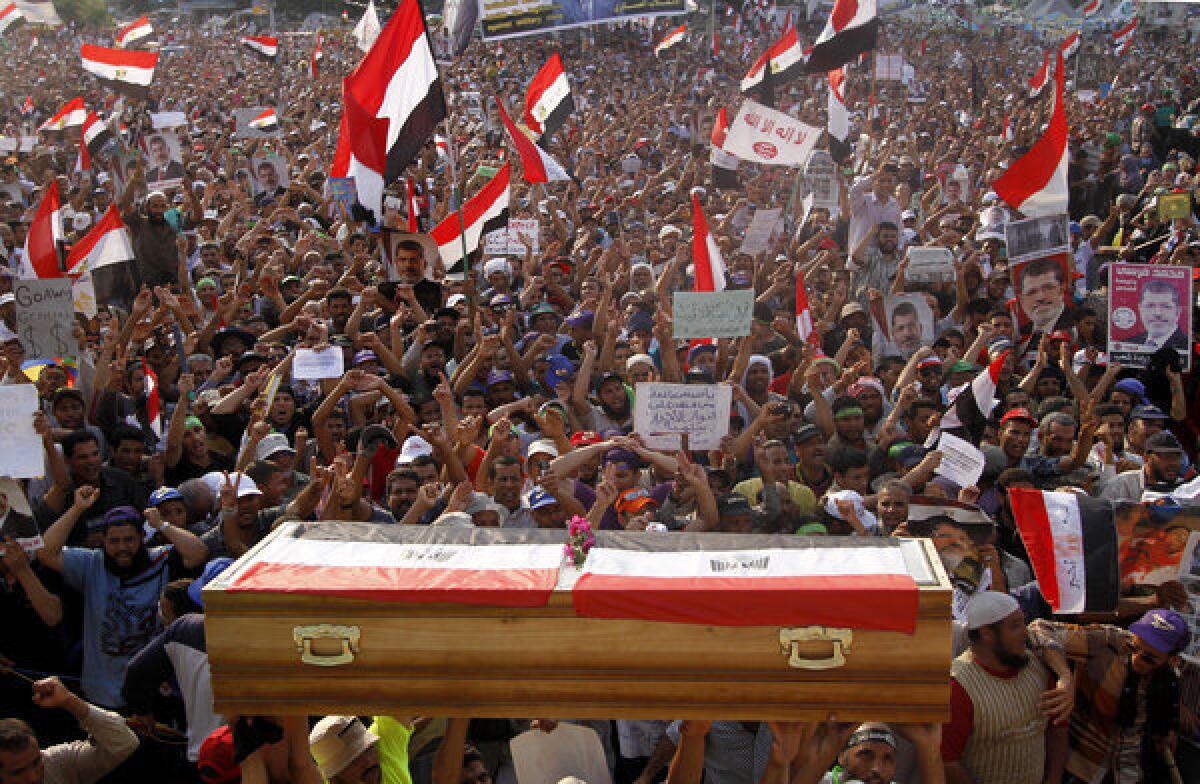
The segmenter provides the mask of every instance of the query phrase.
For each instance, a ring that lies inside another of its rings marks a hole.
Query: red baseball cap
[[[230,784],[241,781],[240,765],[236,762],[234,736],[230,726],[224,725],[213,732],[202,742],[196,763],[200,779],[207,784]]]
[[[1001,420],[1001,426],[1010,421],[1025,421],[1030,423],[1035,426],[1039,423],[1027,408],[1022,407],[1018,407],[1010,410],[1004,414]]]
[[[570,437],[570,443],[575,447],[585,446],[599,443],[603,440],[599,434],[594,431],[578,431]]]

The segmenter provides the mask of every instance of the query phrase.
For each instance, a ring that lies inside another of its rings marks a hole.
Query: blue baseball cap
[[[545,378],[547,387],[553,390],[559,383],[563,383],[570,379],[575,373],[575,369],[574,365],[568,358],[561,354],[552,354],[547,357],[548,366]]]
[[[546,508],[559,503],[555,497],[546,491],[540,486],[535,486],[531,492],[528,501],[530,510]]]
[[[487,388],[498,384],[508,382],[515,383],[515,378],[511,372],[502,370],[494,370],[488,373],[486,384]]]
[[[235,559],[228,557],[218,557],[207,563],[200,577],[193,580],[187,589],[188,596],[198,606],[203,607],[202,590],[205,586],[219,575],[233,563]]]
[[[157,488],[149,497],[149,505],[156,508],[165,502],[173,500],[184,501],[182,494],[176,489],[168,486]]]

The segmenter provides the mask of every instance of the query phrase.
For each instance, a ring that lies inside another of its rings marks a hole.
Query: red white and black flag
[[[386,128],[384,146],[386,163],[383,174],[385,185],[397,180],[433,134],[439,122],[446,117],[446,107],[441,79],[430,47],[422,10],[418,0],[402,0],[366,56],[343,82],[343,93],[354,97],[370,117],[384,121]]]
[[[87,109],[81,97],[76,97],[63,106],[56,114],[49,118],[39,126],[38,131],[49,132],[63,131],[68,128],[83,125],[88,115]]]
[[[827,132],[829,152],[834,161],[840,164],[847,162],[852,154],[849,133],[849,114],[845,101],[846,68],[842,67],[828,73],[828,89]]]
[[[322,49],[322,37],[320,32],[317,32],[315,46],[310,58],[310,78],[314,80],[319,77],[319,63],[324,57]]]
[[[99,156],[107,145],[115,140],[113,133],[105,122],[94,112],[89,112],[83,124],[82,131],[82,139],[89,154],[93,157]]]
[[[685,40],[687,31],[686,23],[666,33],[668,34],[655,46],[655,55],[658,56],[677,44]]]
[[[1101,4],[1101,0],[1091,0],[1080,8],[1086,18],[1092,16],[1100,10]]]
[[[466,254],[472,254],[479,248],[482,238],[490,232],[507,226],[509,215],[511,164],[506,162],[486,185],[462,206],[461,227],[458,211],[452,211],[429,234],[437,242],[444,269],[451,271],[464,260],[464,245]]]
[[[569,180],[570,176],[565,169],[513,122],[506,111],[501,100],[497,97],[496,104],[507,133],[520,158],[524,178],[527,182],[534,183]]]
[[[738,170],[740,163],[740,159],[725,150],[724,146],[728,130],[728,120],[726,108],[722,107],[719,111],[712,130],[710,160],[712,167],[712,178],[714,187],[721,189],[738,189],[741,185]]]
[[[1114,508],[1112,502],[1070,492],[1050,492],[1012,487],[1008,492],[1013,516],[1029,556],[1041,593],[1056,613],[1111,612],[1116,610],[1120,584],[1117,532],[1114,519]]]
[[[278,39],[273,36],[244,36],[239,40],[243,45],[260,57],[268,61],[273,61],[277,58],[278,52]]]
[[[158,52],[131,51],[97,46],[84,43],[81,49],[82,66],[84,70],[94,75],[107,87],[117,92],[136,98],[147,98],[158,59]]]
[[[971,382],[949,392],[953,397],[949,408],[942,417],[940,427],[931,432],[927,446],[938,442],[939,432],[957,436],[974,444],[981,442],[990,416],[997,403],[996,390],[1003,367],[1010,353],[1005,351],[985,368]]]
[[[740,89],[745,94],[760,88],[770,90],[776,86],[802,75],[811,50],[805,50],[800,44],[797,31],[794,26],[789,26],[780,38],[769,47],[755,62],[742,80]]]
[[[15,3],[11,2],[0,8],[0,34],[6,32],[13,24],[24,19],[24,15],[17,7]]]
[[[795,300],[795,310],[797,333],[800,339],[815,347],[820,345],[820,333],[816,331],[807,291],[803,270],[797,269]]]
[[[1058,52],[1055,73],[1055,100],[1053,112],[1046,131],[1024,156],[1013,162],[1001,177],[992,183],[992,188],[1003,200],[1029,218],[1068,213],[1068,129],[1063,97],[1065,68]]]
[[[1066,38],[1060,46],[1060,51],[1064,60],[1069,59],[1078,49],[1081,44],[1081,36],[1079,31],[1074,31]]]
[[[278,116],[274,108],[269,107],[249,121],[248,126],[258,131],[265,133],[272,133],[279,130]]]
[[[131,261],[135,258],[129,232],[120,215],[118,207],[114,202],[87,235],[73,245],[66,259],[66,273],[71,276],[78,276],[87,271],[93,271],[114,264]]]
[[[1040,95],[1048,82],[1050,63],[1050,54],[1047,52],[1040,67],[1030,79],[1028,83],[1031,98],[1035,98]]]
[[[694,290],[700,292],[717,292],[725,290],[727,283],[727,270],[720,249],[710,231],[697,194],[693,192],[692,196],[693,214],[693,239]]]
[[[135,43],[152,35],[153,29],[148,17],[144,16],[118,29],[115,38],[117,48],[128,48]]]
[[[63,228],[60,197],[56,181],[52,182],[42,199],[29,226],[22,259],[21,278],[58,278],[63,277],[64,240],[65,236]]]
[[[807,62],[807,70],[811,73],[827,72],[848,64],[860,55],[874,48],[879,24],[875,0],[836,0],[825,28],[815,43]]]
[[[331,178],[353,178],[358,204],[373,213],[378,221],[383,215],[384,172],[387,164],[386,137],[387,133],[387,122],[375,117],[352,95],[347,93],[343,84],[343,110],[340,122],[338,139],[330,172]]]
[[[1134,18],[1111,35],[1115,45],[1115,50],[1117,55],[1122,55],[1126,53],[1131,45],[1138,25],[1138,19]]]
[[[526,124],[539,140],[555,132],[575,109],[566,72],[559,54],[554,52],[531,82],[526,94],[524,119]]]

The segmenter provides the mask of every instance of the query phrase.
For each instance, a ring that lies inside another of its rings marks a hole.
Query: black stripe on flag
[[[395,142],[387,153],[387,161],[384,178],[386,183],[390,183],[399,178],[409,164],[415,160],[426,143],[436,130],[438,125],[446,116],[446,102],[440,77],[431,84],[428,92],[414,107],[405,120]]]
[[[542,138],[550,136],[564,124],[568,116],[574,112],[576,108],[572,95],[569,92],[565,97],[547,116],[542,124],[543,128]]]

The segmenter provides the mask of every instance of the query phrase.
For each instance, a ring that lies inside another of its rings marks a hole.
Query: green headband
[[[196,427],[204,428],[203,422],[197,416],[188,416],[185,420],[185,430],[189,430]]]
[[[852,406],[840,410],[834,414],[834,418],[838,419],[858,415],[865,416],[864,408]]]

